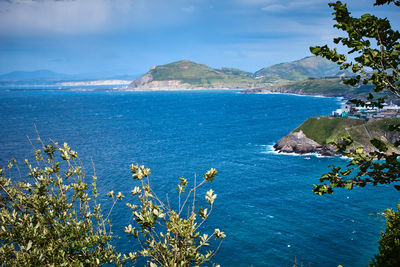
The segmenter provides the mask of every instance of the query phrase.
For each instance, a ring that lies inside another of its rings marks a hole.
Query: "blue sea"
[[[390,186],[369,187],[351,190],[339,190],[332,195],[322,196],[314,195],[311,190],[321,174],[328,171],[328,164],[346,165],[347,160],[339,157],[328,158],[311,155],[299,156],[276,154],[270,147],[281,138],[311,116],[327,115],[340,106],[340,99],[273,94],[243,94],[237,91],[133,92],[96,91],[92,92],[9,90],[1,90],[0,95],[0,164],[4,166],[11,157],[15,157],[23,166],[23,158],[32,156],[32,149],[26,136],[35,139],[35,124],[42,138],[70,144],[77,151],[88,173],[92,173],[91,158],[94,162],[104,210],[111,205],[105,194],[110,190],[121,191],[126,197],[122,203],[118,203],[111,214],[114,234],[121,236],[114,243],[121,252],[133,251],[138,248],[136,241],[125,236],[123,228],[132,222],[129,211],[124,202],[133,200],[129,193],[137,183],[131,178],[129,166],[132,162],[142,164],[152,169],[151,183],[158,195],[164,197],[167,193],[173,202],[176,198],[177,179],[182,176],[192,181],[195,175],[199,179],[209,168],[216,168],[219,173],[214,181],[198,192],[199,202],[203,202],[203,193],[212,187],[217,195],[213,212],[203,230],[211,232],[215,228],[221,229],[227,236],[213,261],[223,266],[292,266],[295,258],[305,266],[365,266],[377,250],[379,231],[384,229],[384,220],[381,214],[385,208],[394,207],[399,201],[399,194]]]

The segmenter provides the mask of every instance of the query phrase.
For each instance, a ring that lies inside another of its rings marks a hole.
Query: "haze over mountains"
[[[67,74],[54,72],[50,70],[37,70],[35,71],[15,71],[8,73],[0,75],[0,82],[19,83],[48,83],[64,81],[83,81],[94,80],[103,79],[101,80],[110,79],[117,79],[132,80],[139,77],[139,75],[106,75],[98,73],[72,74]]]
[[[297,81],[309,78],[315,78],[336,75],[340,70],[336,64],[324,59],[317,57],[307,57],[300,60],[279,64],[264,68],[254,73],[244,71],[239,69],[231,68],[226,68],[214,69],[202,64],[195,63],[188,60],[184,60],[159,66],[153,67],[147,74],[152,74],[154,80],[173,79],[183,79],[194,84],[203,84],[198,82],[199,79],[232,79],[240,85],[252,84],[254,79],[260,79],[264,82],[273,82],[279,80]],[[106,75],[98,73],[74,74],[69,74],[59,73],[44,69],[33,71],[15,71],[0,75],[0,81],[40,81],[71,80],[108,79],[112,78],[119,79],[134,79],[139,77],[139,75]]]
[[[200,89],[246,89],[246,92],[289,93],[312,95],[340,96],[353,95],[361,96],[365,94],[363,88],[355,89],[341,83],[343,75],[349,74],[340,70],[337,64],[320,57],[311,56],[296,61],[283,63],[263,68],[253,73],[233,68],[222,68],[216,69],[187,60],[183,60],[159,66],[154,66],[145,74],[141,76],[130,75],[102,76],[98,74],[86,74],[74,75],[58,73],[47,70],[41,70],[29,72],[17,71],[6,74],[0,76],[0,82],[4,88],[8,84],[53,84],[57,86],[72,86],[101,85],[106,83],[111,86],[123,80],[124,84],[131,82],[126,88],[120,87],[116,90],[177,90]]]

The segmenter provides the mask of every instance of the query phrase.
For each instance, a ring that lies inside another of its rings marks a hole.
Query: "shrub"
[[[216,169],[211,169],[204,174],[201,182],[198,185],[195,178],[193,188],[188,189],[188,182],[184,177],[179,178],[178,191],[178,206],[177,211],[171,208],[168,197],[166,203],[162,202],[151,188],[149,179],[150,169],[136,165],[131,165],[131,171],[133,178],[140,181],[141,185],[134,188],[130,193],[140,201],[138,205],[128,203],[127,205],[133,210],[132,215],[134,223],[139,229],[130,225],[125,228],[125,232],[139,241],[142,249],[137,253],[132,253],[123,256],[125,260],[135,260],[138,256],[146,257],[149,266],[183,266],[200,265],[209,261],[215,254],[225,237],[225,233],[216,228],[212,234],[200,233],[200,228],[210,215],[214,205],[214,201],[217,196],[212,189],[206,192],[205,198],[209,208],[200,207],[196,212],[196,190],[207,182],[211,182],[217,174]],[[203,248],[209,246],[212,238],[220,239],[218,247],[214,250],[210,250],[203,252]]]
[[[393,267],[400,266],[400,205],[397,205],[397,211],[394,211],[388,208],[385,212],[386,222],[386,227],[385,232],[381,232],[381,237],[379,241],[379,254],[375,255],[371,262],[370,262],[369,266],[378,266]]]
[[[26,158],[25,163],[29,171],[27,180],[23,180],[18,166],[15,159],[11,159],[6,168],[0,168],[0,260],[4,265],[29,266],[94,266],[112,262],[119,265],[119,257],[111,243],[112,239],[111,225],[107,218],[103,217],[100,205],[95,201],[99,194],[96,187],[96,176],[94,175],[90,185],[85,182],[85,171],[80,162],[77,154],[65,142],[61,147],[56,143],[46,145],[38,138],[41,149],[35,149],[35,162],[33,166]],[[18,171],[20,178],[17,183],[12,177],[14,168]]]

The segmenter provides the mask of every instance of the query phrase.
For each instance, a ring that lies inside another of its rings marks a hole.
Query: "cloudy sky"
[[[134,75],[144,73],[153,65],[159,65],[183,59],[187,59],[214,67],[234,67],[253,72],[263,67],[282,62],[294,60],[310,55],[308,46],[329,43],[332,37],[339,34],[332,26],[332,11],[325,0],[132,0],[0,0],[0,74],[16,70],[30,71],[40,69],[47,69],[58,72],[72,74],[86,73],[123,74]],[[367,12],[389,18],[394,26],[398,29],[400,24],[400,8],[386,6],[377,8],[372,6],[374,1],[370,0],[350,0],[348,6],[354,16]]]

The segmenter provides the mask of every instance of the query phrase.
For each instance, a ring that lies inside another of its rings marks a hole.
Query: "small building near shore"
[[[359,107],[348,101],[342,104],[341,108],[334,111],[332,114],[333,117],[339,117],[360,118],[364,119],[377,118],[400,118],[400,106],[392,104],[388,104],[384,103],[381,108],[375,107],[369,107],[367,102],[367,106],[363,107]]]

